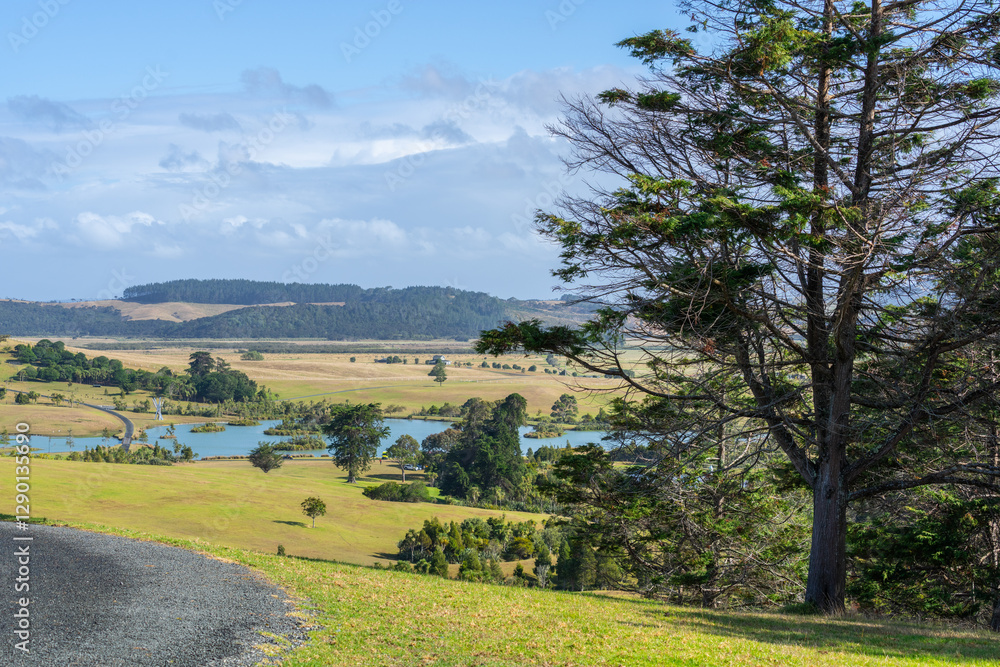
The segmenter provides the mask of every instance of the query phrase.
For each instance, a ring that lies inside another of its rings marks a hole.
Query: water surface
[[[175,426],[176,439],[158,439],[161,446],[170,448],[175,442],[190,446],[199,458],[218,456],[244,456],[261,441],[278,442],[289,441],[290,437],[265,435],[264,430],[271,426],[281,424],[280,420],[264,421],[258,426],[226,426],[226,431],[214,433],[191,433],[191,428],[197,424],[179,424]],[[429,435],[447,430],[450,424],[446,421],[434,421],[395,419],[387,419],[383,421],[390,429],[390,435],[383,440],[378,451],[379,455],[401,435],[408,434],[420,442]],[[563,436],[546,439],[530,439],[523,436],[532,429],[523,426],[520,431],[522,452],[542,446],[563,447],[568,443],[574,447],[593,442],[599,444],[604,432],[567,431]],[[34,436],[31,445],[47,452],[60,452],[71,451],[66,445],[65,437]],[[101,437],[75,438],[73,450],[81,451],[86,447],[92,448],[98,445],[116,445],[118,440],[104,441]],[[150,444],[166,431],[167,426],[147,428]],[[309,454],[317,456],[327,453],[325,449],[306,452],[292,452],[296,454]]]

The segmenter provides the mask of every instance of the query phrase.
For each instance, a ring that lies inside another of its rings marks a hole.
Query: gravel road
[[[0,522],[0,584],[5,592],[0,628],[3,628],[4,665],[85,666],[250,666],[264,659],[264,654],[253,646],[270,642],[260,632],[282,636],[296,644],[306,638],[297,620],[286,615],[293,609],[283,592],[244,567],[211,559],[179,548],[60,527],[32,525],[24,533],[8,522]],[[27,594],[14,591],[19,574],[18,549],[29,548],[30,655],[15,649],[18,601]],[[13,539],[30,535],[31,541]]]

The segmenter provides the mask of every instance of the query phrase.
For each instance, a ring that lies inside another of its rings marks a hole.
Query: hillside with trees
[[[270,282],[241,279],[214,279],[208,280],[186,279],[132,286],[123,290],[122,300],[143,303],[186,302],[212,304],[233,304],[254,305],[291,302],[298,303],[333,303],[363,300],[367,294],[390,288],[381,288],[366,290],[356,285],[344,284],[335,285]]]
[[[20,336],[96,336],[174,338],[325,338],[331,340],[372,339],[389,340],[398,339],[421,340],[447,338],[466,340],[508,318],[521,319],[521,313],[537,316],[550,323],[582,321],[587,313],[569,306],[561,310],[547,303],[503,300],[485,293],[438,287],[378,288],[364,289],[354,285],[312,285],[234,280],[184,280],[126,288],[123,301],[154,303],[240,304],[247,306],[215,315],[180,322],[163,320],[131,320],[111,306],[60,307],[56,305],[0,300],[0,322],[4,322],[4,333]]]

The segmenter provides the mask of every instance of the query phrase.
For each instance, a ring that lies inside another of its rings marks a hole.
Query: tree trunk
[[[1000,522],[994,512],[989,520],[990,562],[994,569],[1000,567]],[[1000,468],[1000,439],[995,425],[991,425],[988,445],[991,456],[993,468]],[[996,600],[990,623],[990,629],[996,632],[1000,632],[1000,599]]]
[[[811,547],[805,601],[812,603],[820,610],[829,614],[838,614],[844,611],[846,579],[846,520],[847,492],[841,479],[840,466],[837,462],[827,461],[821,466],[813,494],[814,500],[814,512]]]

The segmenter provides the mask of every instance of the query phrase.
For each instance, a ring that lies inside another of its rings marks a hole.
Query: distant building
[[[452,363],[451,361],[446,359],[443,355],[436,355],[430,360],[425,361],[425,365],[435,365],[440,362],[446,365],[451,365]]]

